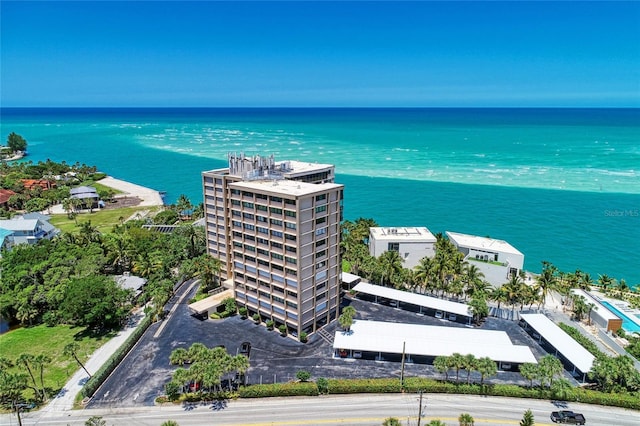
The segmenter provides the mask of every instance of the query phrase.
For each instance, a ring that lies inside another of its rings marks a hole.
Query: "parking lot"
[[[237,316],[221,320],[201,320],[191,316],[187,304],[193,294],[189,294],[175,307],[175,311],[165,320],[166,324],[159,335],[155,337],[162,323],[153,324],[119,366],[96,393],[88,406],[94,408],[146,405],[152,405],[156,397],[163,394],[164,384],[171,380],[171,375],[176,367],[169,364],[169,353],[179,347],[187,348],[193,343],[200,342],[211,348],[222,344],[231,355],[239,353],[243,342],[251,342],[250,365],[246,380],[250,383],[270,383],[294,380],[297,371],[305,370],[311,373],[312,379],[320,377],[333,378],[400,377],[401,363],[395,362],[337,358],[333,357],[332,337],[336,330],[337,320],[327,326],[321,332],[311,335],[308,343],[300,343],[289,337],[283,337],[276,331],[268,331],[263,324],[257,326],[250,318],[244,320]],[[345,299],[344,303],[353,305],[357,313],[355,319],[397,322],[454,327],[466,327],[461,324],[356,299]],[[481,328],[506,331],[515,345],[529,345],[537,359],[547,353],[515,322],[493,318],[488,318]],[[431,365],[407,363],[405,367],[405,376],[442,377]],[[500,372],[488,382],[499,383],[526,383],[517,372]],[[185,284],[167,307],[171,309],[187,289]],[[190,292],[195,293],[195,287]]]

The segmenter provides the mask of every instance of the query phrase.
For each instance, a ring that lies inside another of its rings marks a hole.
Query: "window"
[[[274,230],[271,230],[271,234],[272,236],[282,238],[283,236],[283,232]]]
[[[243,207],[248,208],[254,208],[254,204],[251,202],[243,201],[242,204]]]
[[[258,226],[256,228],[259,233],[268,234],[269,234],[269,232],[268,228]]]
[[[267,223],[268,221],[268,219],[267,218],[263,216],[257,215],[256,218],[257,221],[260,222]]]
[[[326,250],[322,250],[317,252],[316,251],[315,257],[316,259],[322,257],[326,255]]]
[[[231,192],[232,195],[240,195],[241,193],[241,191],[237,189],[232,189]]]
[[[255,230],[255,226],[254,225],[245,223],[244,225],[244,229],[252,231]]]
[[[271,196],[270,199],[272,202],[278,202],[280,203],[284,200],[281,197]]]
[[[293,269],[287,268],[285,268],[286,273],[293,276],[297,276],[297,271]]]
[[[392,251],[399,252],[399,243],[395,242],[396,243],[391,242],[393,243],[388,243],[388,251]]]
[[[294,230],[296,229],[296,225],[297,224],[293,223],[286,222],[285,224],[286,228]]]
[[[269,252],[268,251],[264,249],[258,248],[257,250],[259,254],[261,254],[267,256],[269,255]]]
[[[327,210],[327,206],[325,205],[320,206],[316,207],[315,212],[318,213],[325,212]]]
[[[286,251],[292,253],[297,253],[297,251],[296,247],[286,246]]]
[[[240,205],[240,201],[238,200],[232,199],[231,202],[232,205],[238,206]]]
[[[285,238],[290,241],[296,241],[297,239],[298,238],[294,235],[289,234],[285,234]]]
[[[276,242],[272,242],[271,245],[272,248],[282,249],[283,248],[283,244]]]
[[[316,229],[315,234],[317,236],[323,235],[326,234],[327,228],[325,227],[321,228]]]
[[[271,218],[270,221],[271,224],[274,225],[281,226],[283,225],[283,221],[278,219]]]
[[[321,218],[317,218],[315,221],[316,224],[321,224],[326,222],[326,217],[319,217]]]
[[[296,218],[296,213],[295,211],[285,210],[285,216],[289,217]]]
[[[326,198],[326,194],[320,194],[315,197],[315,200],[318,201],[325,200]]]
[[[249,197],[253,197],[253,193],[245,191],[242,191],[242,195],[245,196]]]
[[[257,237],[258,244],[259,243],[267,245],[269,244],[269,240],[263,238]],[[261,229],[265,229],[266,228],[262,228],[258,227],[258,231],[261,232],[262,232]]]
[[[285,199],[285,204],[294,206],[296,205],[296,201],[291,199]]]
[[[287,256],[285,258],[287,263],[296,264],[297,264],[297,259]]]
[[[271,213],[276,214],[282,214],[283,210],[281,208],[271,207],[270,206],[269,210]]]
[[[290,308],[297,309],[298,306],[297,303],[292,302],[287,300],[286,302],[286,306]]]
[[[256,205],[256,209],[260,211],[264,211],[266,212],[268,210],[266,206],[262,205]]]
[[[316,241],[315,245],[316,247],[320,247],[325,245],[327,241],[326,239],[322,239],[324,240],[320,240]]]
[[[241,215],[240,211],[234,210],[232,212],[232,216],[235,217],[240,217]]]
[[[254,252],[256,251],[255,247],[251,246],[252,245],[245,244],[244,247],[247,251],[251,251]]]
[[[271,254],[272,258],[279,260],[283,260],[284,258],[284,256],[280,254],[274,253]]]

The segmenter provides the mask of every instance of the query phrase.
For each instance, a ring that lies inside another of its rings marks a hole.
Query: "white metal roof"
[[[223,303],[224,299],[229,297],[233,297],[233,290],[229,289],[216,294],[212,295],[193,303],[189,305],[189,309],[197,314],[201,314],[219,306]]]
[[[586,373],[590,371],[595,357],[581,345],[543,314],[520,314],[521,319],[525,321],[570,362],[582,372]]]
[[[341,272],[341,281],[345,283],[350,284],[356,281],[361,279],[361,277],[357,275],[345,272]]]
[[[456,352],[464,355],[472,353],[477,358],[488,357],[495,361],[500,361],[518,363],[538,363],[528,346],[513,345],[505,331],[483,330],[453,327],[423,325],[357,320],[353,324],[349,333],[336,331],[333,348],[388,353],[402,353],[404,344],[406,354],[430,356],[449,356]]]
[[[594,305],[593,310],[601,317],[606,320],[622,320],[616,315],[611,311],[601,304],[599,300],[594,297],[589,293],[581,289],[572,289],[571,292],[576,295],[584,297],[587,303],[591,303]]]
[[[446,235],[458,246],[480,250],[489,250],[502,253],[508,253],[512,254],[523,255],[521,252],[507,242],[502,240],[459,233],[448,231],[446,231]]]
[[[455,302],[424,295],[398,290],[391,288],[361,282],[354,286],[353,291],[360,292],[403,302],[446,312],[468,317],[472,317],[473,315],[470,310],[470,307],[466,304]]]

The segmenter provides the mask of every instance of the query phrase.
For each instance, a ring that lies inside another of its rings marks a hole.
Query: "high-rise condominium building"
[[[343,185],[334,184],[334,166],[293,161],[275,162],[274,157],[247,157],[230,153],[228,168],[202,172],[203,180],[208,253],[222,261],[222,279],[232,279],[237,304],[246,307],[250,314],[259,313],[263,320],[272,319],[277,326],[285,324],[292,335],[299,336],[301,332],[312,333],[336,317],[339,309],[341,264],[339,250],[343,195]]]

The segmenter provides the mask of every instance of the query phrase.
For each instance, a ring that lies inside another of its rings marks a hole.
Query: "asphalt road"
[[[164,420],[175,420],[182,426],[198,425],[241,426],[291,425],[308,426],[345,425],[380,425],[386,417],[396,417],[405,425],[417,425],[419,410],[419,396],[415,394],[363,395],[334,395],[304,398],[273,398],[230,401],[223,409],[213,410],[210,404],[187,407],[174,406],[101,409],[85,410],[57,413],[52,417],[35,422],[30,413],[24,414],[23,425],[82,425],[92,415],[102,416],[108,425],[145,426],[159,426]],[[457,425],[457,418],[462,412],[473,415],[476,425],[518,425],[525,410],[531,409],[535,418],[536,425],[550,425],[549,413],[558,408],[548,401],[460,395],[424,394],[422,426],[434,419],[439,419],[450,425]],[[610,407],[571,403],[566,408],[585,414],[588,426],[638,426],[640,417],[640,412]],[[15,416],[11,420],[5,415],[0,418],[0,426],[16,425]]]

